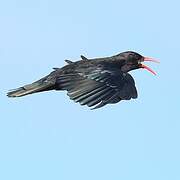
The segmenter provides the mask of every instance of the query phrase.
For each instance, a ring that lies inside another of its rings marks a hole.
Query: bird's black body
[[[67,60],[65,61],[69,64],[61,68],[54,68],[54,71],[47,76],[33,83],[19,88],[9,92],[8,95],[10,97],[18,97],[33,93],[51,90],[67,90],[69,98],[77,102],[78,102],[82,105],[86,105],[95,108],[99,108],[107,104],[112,104],[117,103],[122,100],[129,100],[132,98],[137,98],[137,92],[134,81],[132,77],[128,72],[131,70],[137,69],[141,67],[139,63],[143,61],[143,56],[139,55],[140,54],[133,52],[129,51],[110,57],[91,59],[81,56],[81,60],[74,62]]]

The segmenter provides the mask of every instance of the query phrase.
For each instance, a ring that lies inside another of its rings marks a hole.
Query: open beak
[[[150,57],[143,57],[143,58],[142,62],[147,61],[158,63],[161,63],[159,61]],[[156,75],[156,74],[152,69],[147,66],[143,64],[140,64],[140,68],[143,68],[147,70],[153,74]]]

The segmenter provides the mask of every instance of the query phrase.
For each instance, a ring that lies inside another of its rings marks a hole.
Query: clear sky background
[[[1,107],[0,112],[0,180],[7,180],[114,180],[180,180],[180,174],[180,68],[180,2],[173,0],[169,1],[157,0],[146,1],[142,0],[131,1],[127,0],[118,0],[104,1],[91,0],[87,1],[79,0],[74,1],[64,0],[0,0],[0,77],[1,81],[0,92]],[[29,83],[50,73],[53,67],[61,67],[65,64],[64,59],[78,60],[81,53],[89,58],[97,57],[110,56],[128,50],[134,50],[144,55],[154,57],[160,60],[161,64],[148,63],[148,65],[158,72],[158,76],[154,76],[144,70],[138,70],[131,73],[135,79],[139,95],[137,100],[125,101],[115,105],[110,105],[98,110],[92,111],[85,107],[70,101],[65,92],[48,92],[15,99],[6,98],[6,92],[10,89]]]

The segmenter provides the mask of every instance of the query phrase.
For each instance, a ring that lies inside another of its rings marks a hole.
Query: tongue
[[[147,70],[153,74],[156,75],[156,74],[152,69],[147,66],[143,64],[141,64],[141,68],[143,68]]]

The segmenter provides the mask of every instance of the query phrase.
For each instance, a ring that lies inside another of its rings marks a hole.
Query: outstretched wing
[[[73,101],[78,102],[82,105],[86,105],[90,107],[95,106],[93,109],[99,108],[107,104],[116,103],[120,101],[121,100],[128,100],[132,98],[137,98],[137,91],[135,86],[135,82],[130,74],[121,72],[121,71],[116,69],[108,68],[97,67],[97,68],[92,69],[85,72],[78,72],[70,74],[66,74],[60,75],[57,79],[56,84],[56,88],[59,89],[67,90],[68,91],[68,95]]]

